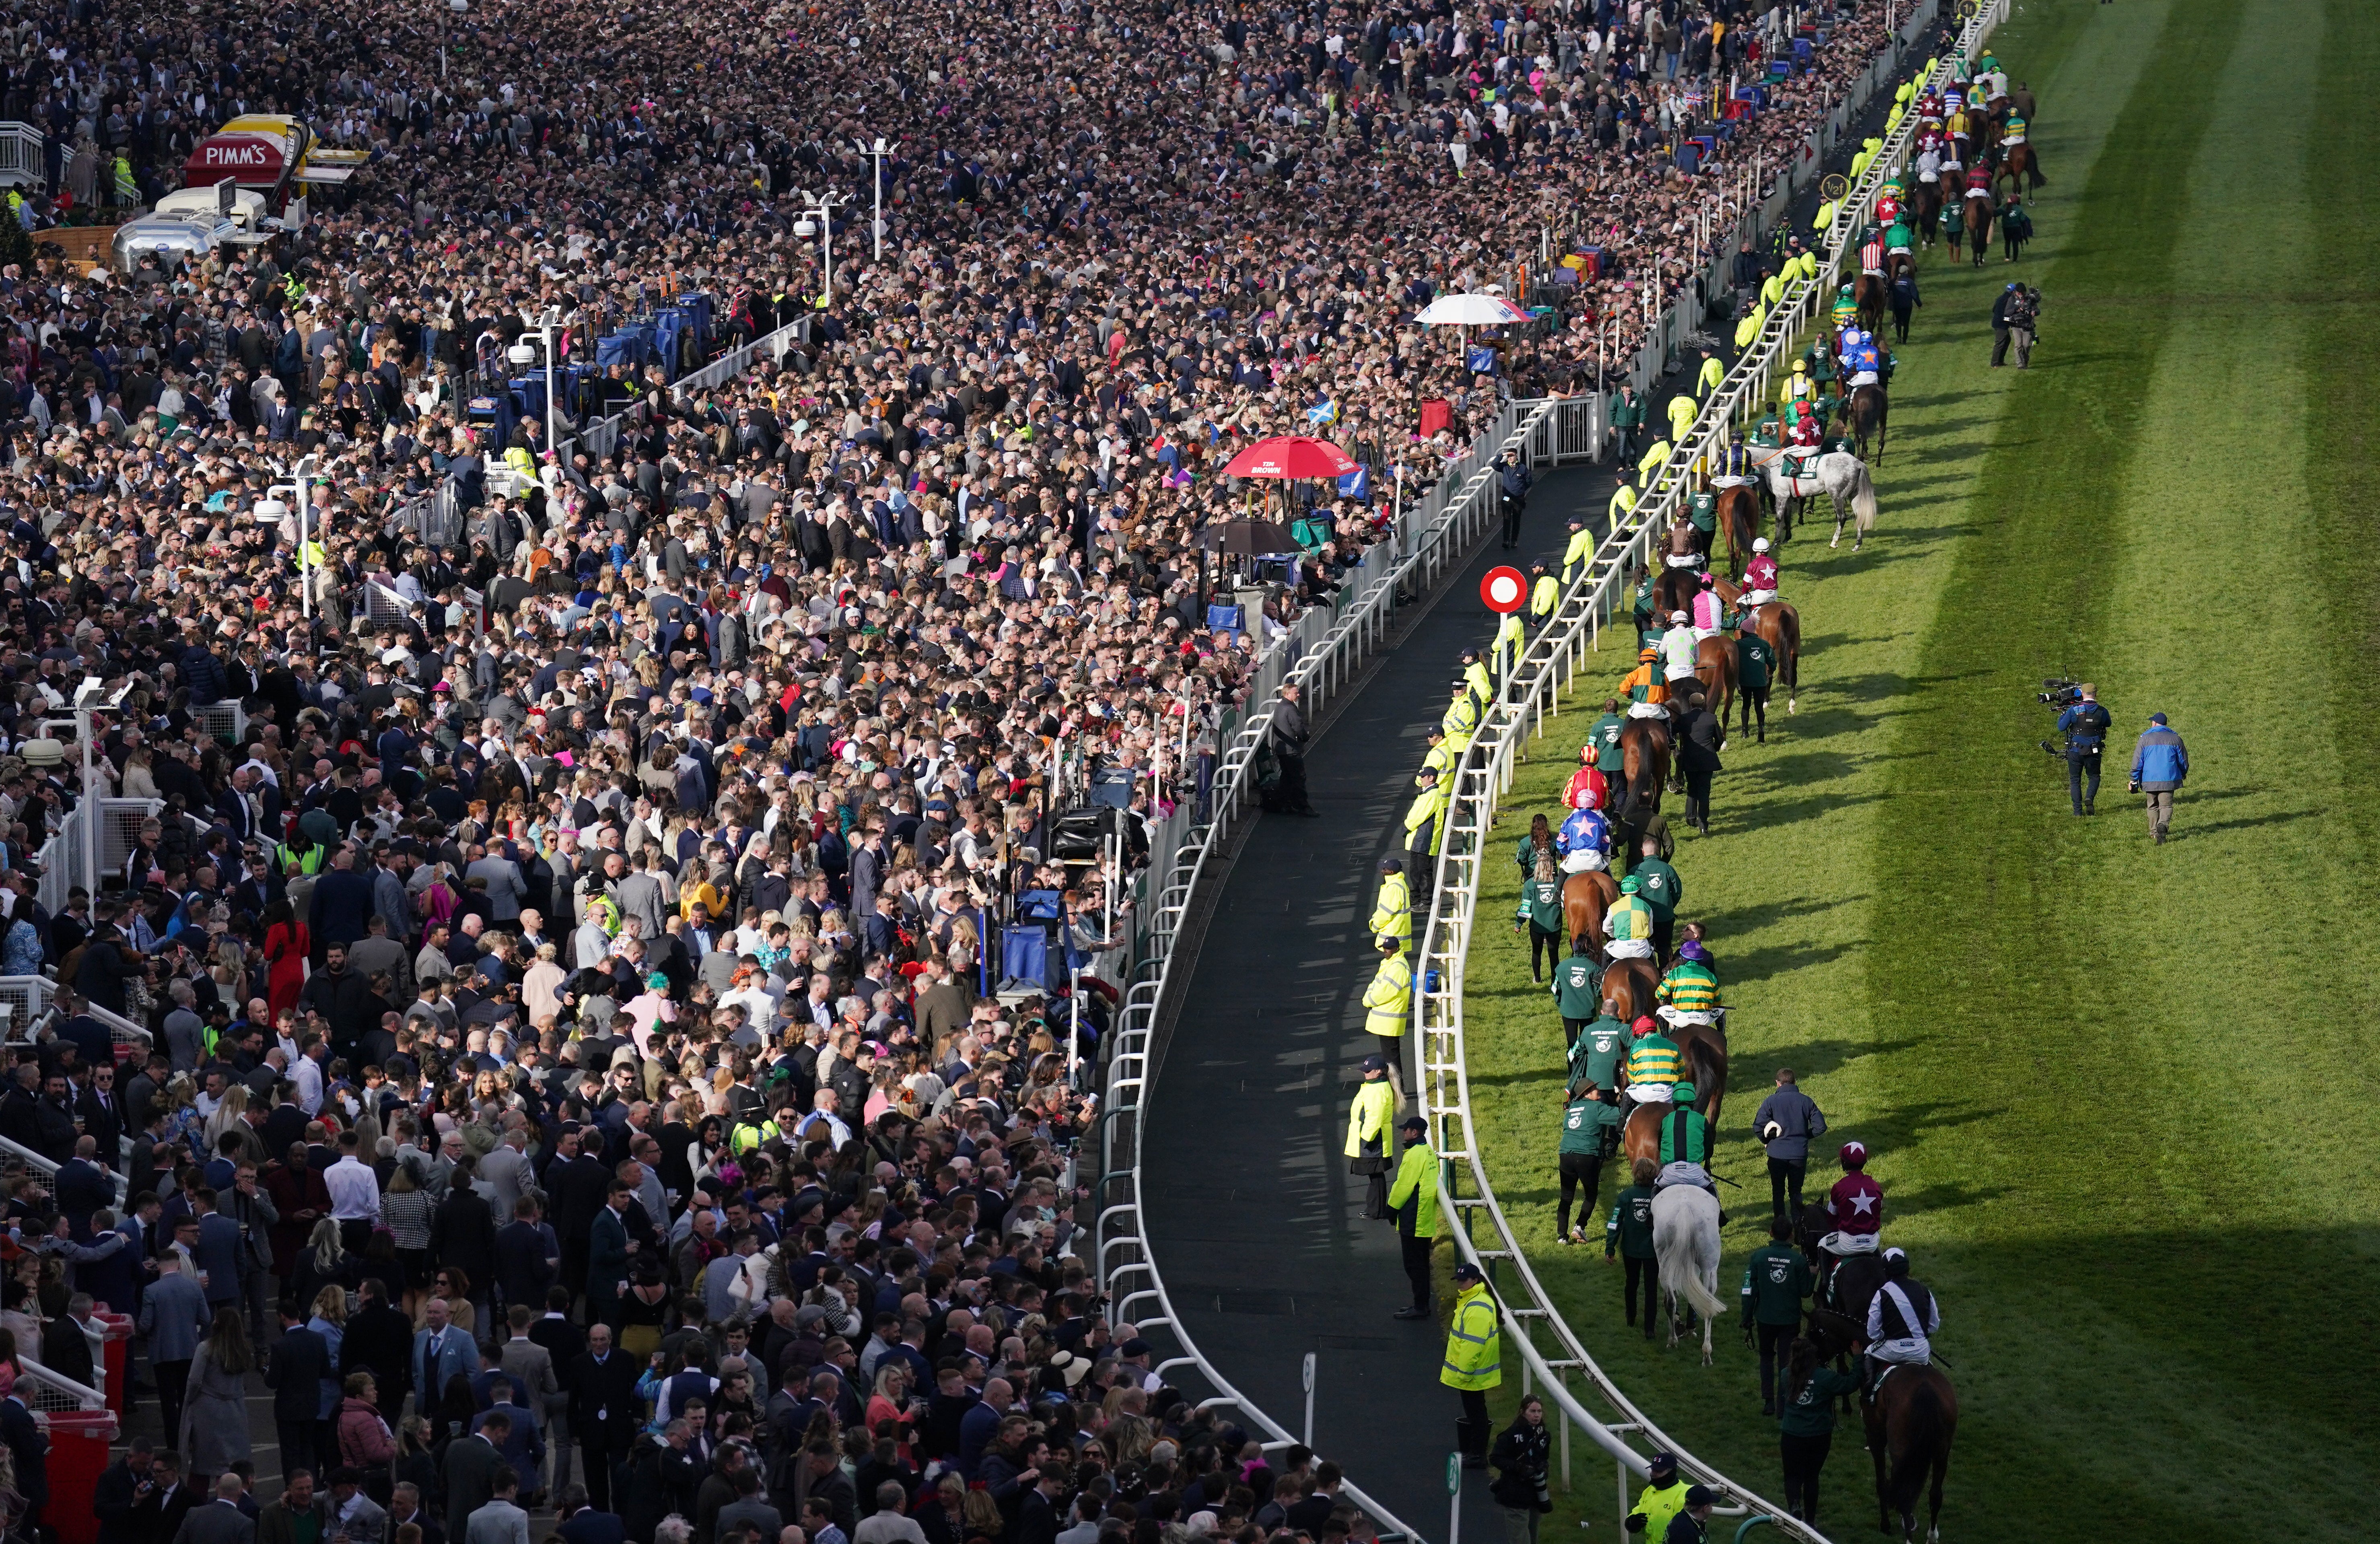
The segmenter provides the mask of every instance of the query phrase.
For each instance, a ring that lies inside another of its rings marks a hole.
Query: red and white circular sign
[[[1517,569],[1508,565],[1500,565],[1490,570],[1483,577],[1480,592],[1483,602],[1491,611],[1500,614],[1510,614],[1519,611],[1525,602],[1527,589],[1526,577]]]

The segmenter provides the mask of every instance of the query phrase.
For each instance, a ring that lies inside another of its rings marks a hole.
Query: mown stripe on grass
[[[2301,918],[2361,889],[2338,875],[2355,845],[2320,812],[2341,790],[2323,649],[2273,626],[2274,577],[2312,572],[2319,551],[2302,475],[2309,384],[2301,372],[2317,237],[2360,245],[2372,232],[2317,218],[2300,174],[2318,120],[2312,89],[2326,42],[2296,6],[2192,2],[2174,8],[2154,67],[2095,167],[2077,235],[2049,274],[2045,364],[2018,394],[1977,489],[1998,522],[1969,546],[1925,650],[1926,700],[1902,721],[1869,974],[1876,1033],[1913,1049],[1873,1065],[1905,1127],[1886,1180],[1945,1300],[1972,1305],[1957,1333],[1968,1460],[2096,1503],[2144,1535],[2204,1526],[2221,1512],[2338,1520],[2371,1478],[2366,1460],[2313,1476],[2267,1465],[2272,1448],[2332,1453],[2351,1441],[2355,1319],[2310,1324],[2287,1307],[2298,1283],[2355,1277],[2337,1209],[2343,1193],[2369,1218],[2362,1092],[2291,1091],[2281,1132],[2244,1125],[2258,1062],[2343,1072],[2360,1064],[2336,1033],[2338,964],[2374,957],[2366,930],[2307,951],[2289,938]],[[2067,817],[2058,765],[2028,749],[2048,721],[2025,700],[2033,677],[2062,664],[2098,678],[2119,715],[2100,822]],[[2153,705],[2201,726],[2189,840],[2152,852],[2120,782],[2131,739]]]

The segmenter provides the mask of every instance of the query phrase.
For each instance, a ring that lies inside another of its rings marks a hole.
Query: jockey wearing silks
[[[1863,276],[1883,277],[1884,268],[1884,249],[1880,235],[1872,235],[1861,244],[1859,251],[1860,269]]]
[[[1554,847],[1560,856],[1560,867],[1564,874],[1608,869],[1612,842],[1610,823],[1598,809],[1588,808],[1576,809],[1564,820],[1554,838]]]
[[[1727,446],[1718,452],[1712,464],[1711,486],[1716,489],[1745,485],[1754,481],[1755,467],[1742,428],[1738,427],[1734,431]]]
[[[1823,443],[1823,430],[1809,401],[1804,400],[1794,403],[1796,419],[1788,434],[1788,443],[1794,447],[1802,449],[1815,449]]]
[[[1767,539],[1760,538],[1754,541],[1754,555],[1746,566],[1743,578],[1745,588],[1740,597],[1740,604],[1745,607],[1757,606],[1776,598],[1779,586],[1779,567],[1769,550]]]
[[[1881,367],[1880,354],[1872,335],[1860,329],[1852,329],[1843,334],[1840,362],[1850,388],[1878,383]]]

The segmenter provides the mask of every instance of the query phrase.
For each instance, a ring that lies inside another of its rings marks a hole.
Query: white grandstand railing
[[[1440,1211],[1466,1224],[1452,1231],[1459,1250],[1497,1280],[1505,1333],[1524,1368],[1523,1388],[1539,1391],[1560,1414],[1561,1465],[1567,1484],[1573,1427],[1616,1460],[1624,1512],[1629,1472],[1643,1475],[1648,1452],[1672,1452],[1685,1474],[1721,1493],[1730,1514],[1764,1514],[1775,1526],[1806,1544],[1824,1544],[1823,1536],[1695,1456],[1649,1419],[1600,1368],[1547,1294],[1498,1199],[1474,1134],[1462,1012],[1465,960],[1479,901],[1481,870],[1500,794],[1510,785],[1523,745],[1541,728],[1595,643],[1603,619],[1616,609],[1629,576],[1689,487],[1694,467],[1742,417],[1757,417],[1770,383],[1805,326],[1818,314],[1844,251],[1871,213],[1883,182],[1905,163],[1916,125],[1912,113],[1889,135],[1829,229],[1823,275],[1791,287],[1753,348],[1739,359],[1635,512],[1635,524],[1611,532],[1549,625],[1536,638],[1488,714],[1457,778],[1416,971],[1415,1016],[1423,1064],[1416,1095],[1441,1155]],[[1972,59],[2008,11],[2010,0],[1990,0],[1966,26],[1958,55]],[[1475,1242],[1471,1225],[1482,1214],[1493,1227],[1493,1240]],[[1580,1394],[1597,1396],[1612,1412],[1609,1418],[1588,1410]],[[1552,1342],[1551,1356],[1536,1343],[1541,1332]],[[1902,34],[1912,43],[1924,26]]]

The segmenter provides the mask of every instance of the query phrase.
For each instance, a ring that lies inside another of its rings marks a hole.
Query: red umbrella
[[[1305,436],[1282,436],[1261,441],[1238,453],[1222,470],[1224,476],[1276,480],[1336,479],[1357,470],[1357,465],[1339,447],[1328,442]]]

